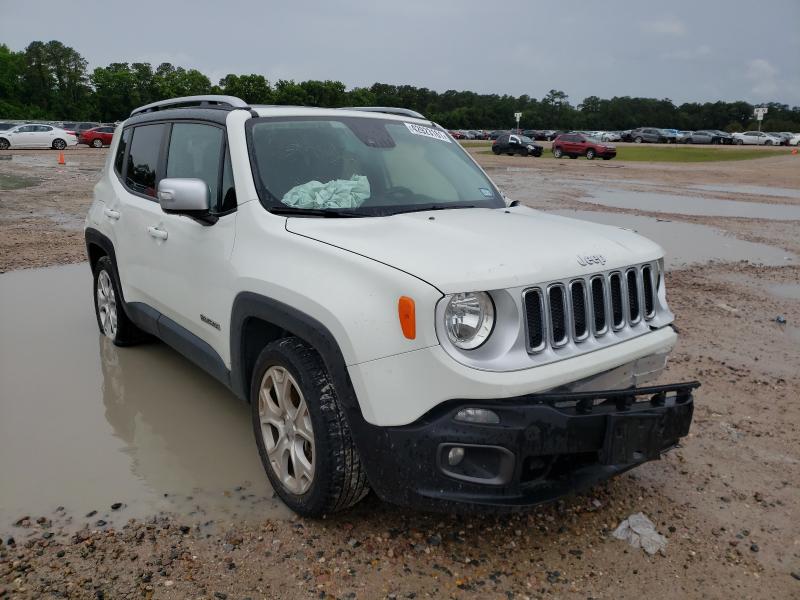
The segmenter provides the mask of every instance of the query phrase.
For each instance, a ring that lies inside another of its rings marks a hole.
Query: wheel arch
[[[349,409],[358,409],[358,403],[347,370],[343,354],[335,338],[328,328],[316,319],[293,307],[271,298],[251,292],[240,292],[233,301],[230,329],[231,359],[230,380],[231,388],[238,397],[249,402],[249,390],[256,359],[263,348],[272,341],[292,335],[299,338],[314,348],[319,354],[336,388],[340,400]]]

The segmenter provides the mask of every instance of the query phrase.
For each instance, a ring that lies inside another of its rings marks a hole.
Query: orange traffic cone
[[[58,160],[58,164],[61,165],[66,165],[64,153],[62,150],[59,154]]]
[[[796,148],[791,151],[792,156],[793,155],[797,155],[798,153],[798,149],[796,149]]]

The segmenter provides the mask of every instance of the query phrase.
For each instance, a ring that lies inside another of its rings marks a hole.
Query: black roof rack
[[[241,108],[246,109],[250,106],[243,100],[237,97],[224,95],[198,95],[196,96],[178,97],[154,102],[137,108],[132,111],[130,116],[173,108],[192,108],[203,107],[212,108],[235,109]]]

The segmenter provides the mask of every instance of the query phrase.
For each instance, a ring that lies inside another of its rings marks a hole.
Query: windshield
[[[248,143],[261,200],[268,210],[305,212],[314,215],[326,210],[331,217],[345,212],[353,216],[380,216],[422,210],[475,207],[500,208],[506,205],[497,189],[460,146],[442,130],[403,121],[364,117],[275,117],[249,120],[247,125]]]

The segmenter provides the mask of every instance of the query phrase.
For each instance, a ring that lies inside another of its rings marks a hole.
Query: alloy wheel
[[[112,340],[116,337],[118,320],[116,300],[113,286],[107,271],[103,270],[98,274],[96,288],[97,300],[97,308],[100,322],[104,334]]]
[[[258,398],[258,407],[261,426],[260,430],[271,467],[276,476],[289,492],[298,495],[305,493],[313,483],[315,468],[315,448],[313,428],[307,404],[298,384],[286,368],[279,366],[271,366],[265,373],[261,381]]]

